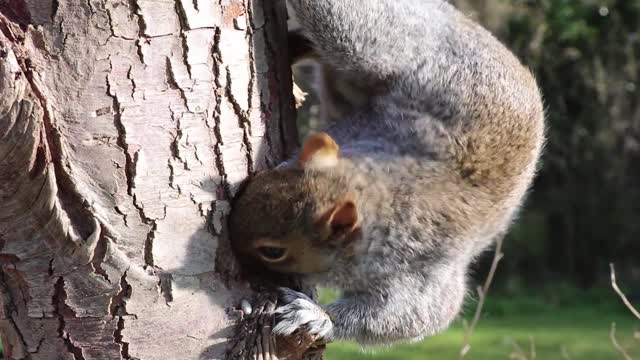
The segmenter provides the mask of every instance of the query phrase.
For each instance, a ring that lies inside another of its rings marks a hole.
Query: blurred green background
[[[605,360],[624,359],[615,351],[610,339],[611,323],[616,322],[616,338],[619,344],[624,347],[632,359],[640,359],[640,321],[636,321],[623,304],[607,289],[577,290],[571,287],[551,286],[538,288],[534,291],[508,295],[501,293],[491,294],[485,305],[482,317],[471,339],[471,349],[465,358],[472,360],[517,359],[523,360],[544,359],[570,359]],[[462,321],[458,321],[452,328],[443,333],[416,344],[397,345],[389,348],[362,349],[355,343],[336,343],[329,345],[325,356],[326,360],[361,359],[381,360],[402,359],[412,360],[449,359],[458,359],[465,333]],[[474,315],[476,302],[471,298],[466,307],[463,317],[469,319]],[[336,296],[332,290],[321,290],[321,301],[326,302]],[[535,355],[531,350],[532,342]]]
[[[475,333],[468,359],[622,359],[621,354],[615,350],[609,337],[611,322],[617,322],[617,339],[633,358],[640,358],[640,323],[624,307],[610,285],[608,262],[615,262],[620,284],[634,304],[640,304],[640,0],[452,0],[455,5],[484,25],[513,50],[534,73],[542,90],[547,111],[548,138],[538,177],[517,222],[505,239],[504,253],[481,320]],[[456,359],[464,340],[461,320],[454,328],[443,334],[416,344],[363,352],[354,344],[335,344],[329,347],[326,359]],[[311,94],[299,114],[301,135],[321,124],[317,99],[311,86],[309,66],[296,68],[296,82]],[[483,281],[493,254],[489,253],[477,265],[472,274],[476,282]],[[475,305],[472,297],[462,318],[472,318]],[[531,338],[535,344],[536,356],[530,354]],[[331,291],[325,290],[322,297],[331,298]]]

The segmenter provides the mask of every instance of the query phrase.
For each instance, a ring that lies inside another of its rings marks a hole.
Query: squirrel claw
[[[272,331],[277,335],[288,336],[301,329],[310,335],[327,342],[331,340],[333,336],[333,324],[329,316],[321,307],[305,294],[286,288],[279,288],[280,296],[280,300],[285,304],[278,307],[275,312],[278,316],[278,322]]]

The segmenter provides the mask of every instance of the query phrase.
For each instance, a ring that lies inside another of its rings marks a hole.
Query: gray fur
[[[446,2],[437,0],[290,0],[298,19],[327,62],[367,84],[383,88],[384,92],[371,98],[366,105],[333,125],[327,131],[341,147],[341,157],[338,165],[328,169],[305,169],[301,179],[310,189],[300,202],[315,208],[332,201],[333,197],[346,192],[355,193],[361,232],[352,252],[326,252],[332,263],[329,271],[305,275],[309,281],[339,288],[343,291],[342,298],[323,309],[333,322],[332,336],[338,339],[354,339],[364,344],[377,344],[425,337],[445,329],[458,313],[466,292],[465,277],[470,262],[508,228],[532,180],[544,137],[543,105],[535,80],[513,55],[488,32],[462,15]],[[311,310],[306,302],[303,310],[287,305],[279,311],[285,315],[279,328],[288,332],[305,326],[315,332],[326,331],[294,312]],[[269,188],[260,193],[258,179],[251,196],[287,203],[286,190]],[[269,224],[277,224],[279,213],[270,214],[258,212],[261,220]],[[277,169],[275,173],[296,170]]]

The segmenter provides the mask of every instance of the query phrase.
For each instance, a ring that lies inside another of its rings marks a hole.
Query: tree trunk
[[[278,163],[296,142],[290,71],[286,50],[286,12],[284,0],[240,0],[0,0],[0,328],[5,359],[224,359],[234,333],[232,308],[251,290],[237,278],[238,271],[224,236],[225,213],[240,182],[251,172]]]

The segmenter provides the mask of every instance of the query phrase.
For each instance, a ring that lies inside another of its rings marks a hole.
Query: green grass
[[[628,312],[613,293],[606,290],[597,290],[586,292],[558,289],[542,291],[534,295],[490,295],[485,306],[484,314],[475,331],[471,343],[471,349],[466,358],[472,360],[482,360],[509,359],[516,346],[520,347],[529,360],[530,338],[535,342],[536,359],[566,359],[605,360],[622,359],[621,355],[614,349],[609,336],[612,321],[617,323],[616,338],[633,359],[640,359],[640,339],[634,338],[634,332],[640,330],[640,321],[635,321],[632,314]],[[328,360],[357,359],[381,360],[386,359],[426,360],[433,359],[457,359],[465,335],[460,320],[448,332],[426,339],[420,343],[396,345],[390,348],[380,348],[363,350],[355,343],[337,343],[329,345],[325,358]],[[466,319],[472,316],[475,304],[469,304],[465,315]],[[323,294],[323,301],[332,296]],[[568,356],[563,356],[563,349]]]

